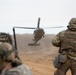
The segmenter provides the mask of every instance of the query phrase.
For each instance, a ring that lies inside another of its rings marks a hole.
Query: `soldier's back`
[[[1,75],[32,75],[32,74],[27,65],[23,64],[22,64],[18,66],[13,68],[4,70]]]

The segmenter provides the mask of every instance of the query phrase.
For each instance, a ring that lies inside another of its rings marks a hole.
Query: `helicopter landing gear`
[[[40,46],[40,44],[34,44],[30,43],[30,44],[27,45],[29,46]]]

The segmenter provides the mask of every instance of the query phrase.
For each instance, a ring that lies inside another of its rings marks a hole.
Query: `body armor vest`
[[[64,34],[63,41],[62,39],[61,46],[61,50],[65,50],[70,51],[70,50],[74,52],[76,52],[76,31],[74,31],[66,30]]]

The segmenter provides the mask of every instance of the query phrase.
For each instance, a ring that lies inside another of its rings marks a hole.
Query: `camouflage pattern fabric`
[[[76,18],[72,18],[69,23],[70,25],[75,24],[76,27]]]
[[[52,39],[52,44],[57,47],[60,47],[61,45],[61,41],[62,41],[64,36],[65,30],[60,32]]]
[[[76,32],[68,30],[66,30],[61,32],[52,40],[52,44],[55,46],[60,47],[60,51],[62,54],[65,50],[66,53],[69,57],[74,59],[75,61],[76,57]]]
[[[70,21],[68,26],[67,27],[71,30],[76,31],[76,18],[72,18]]]
[[[21,65],[17,67],[14,67],[14,68],[2,71],[2,74],[0,75],[32,75],[32,74],[28,67],[24,64]]]
[[[0,42],[7,42],[11,44],[12,44],[12,40],[11,35],[7,33],[1,32],[0,35]]]
[[[76,31],[74,31],[66,30],[64,36],[64,37],[61,44],[62,48],[63,49],[67,49],[65,50],[70,49],[71,49],[75,51],[76,51]]]
[[[70,69],[71,70],[71,74],[74,75],[76,75],[76,18],[72,18],[70,21],[68,26],[66,27],[69,29],[59,32],[55,37],[54,39],[53,37],[52,43],[54,46],[59,47],[59,53],[65,55],[67,55],[67,59],[66,62],[62,63],[61,61],[61,66],[59,66],[59,69],[58,67],[54,74],[55,75],[66,75],[66,72]],[[62,60],[63,62],[63,58],[61,58]]]
[[[54,75],[66,75],[66,73],[70,68],[71,72],[71,75],[76,75],[76,61],[75,61],[71,59],[67,59],[66,63],[61,64],[60,68],[59,68],[55,71]]]

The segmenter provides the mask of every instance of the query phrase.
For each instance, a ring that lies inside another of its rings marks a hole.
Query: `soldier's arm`
[[[65,30],[60,32],[52,39],[52,44],[57,47],[60,47],[62,40],[64,36]]]
[[[60,47],[60,42],[59,35],[56,35],[52,40],[52,44],[57,47]]]

